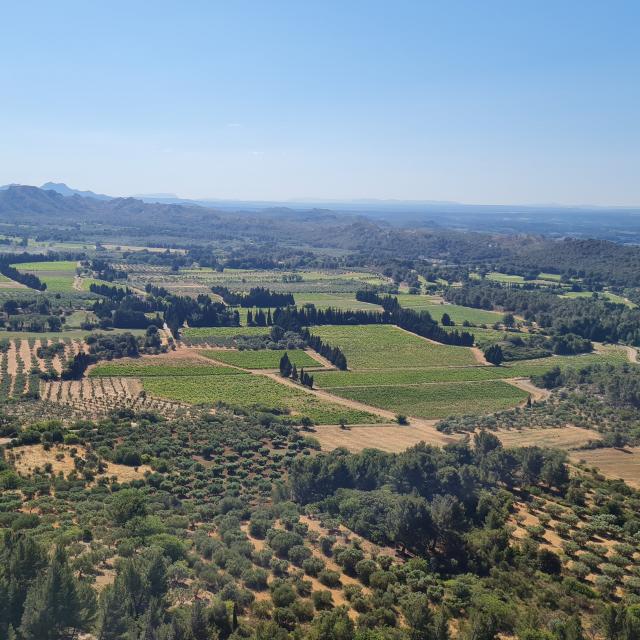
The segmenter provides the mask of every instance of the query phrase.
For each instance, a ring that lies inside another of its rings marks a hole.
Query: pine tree
[[[128,601],[128,597],[123,587],[122,581],[117,578],[114,584],[106,586],[100,595],[97,620],[97,624],[98,632],[97,636],[98,640],[119,640],[127,631],[131,620],[129,612]]]
[[[46,573],[33,583],[27,594],[20,632],[23,640],[55,640],[74,634],[76,630],[82,629],[89,618],[89,612],[85,609],[86,604],[80,594],[81,586],[70,569],[63,549],[59,546],[55,551]]]
[[[208,640],[210,636],[209,631],[206,612],[204,605],[201,600],[196,600],[191,609],[190,629],[193,640]]]
[[[450,637],[448,619],[447,615],[443,607],[441,607],[434,621],[433,630],[433,640],[450,640]]]

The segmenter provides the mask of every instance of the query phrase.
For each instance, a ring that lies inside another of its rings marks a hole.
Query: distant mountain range
[[[276,219],[318,224],[323,220],[345,225],[356,219],[366,218],[378,224],[427,229],[444,228],[506,234],[523,234],[602,238],[624,243],[640,244],[640,208],[572,207],[557,205],[473,205],[450,202],[437,202],[360,200],[348,202],[322,201],[285,202],[212,200],[188,200],[167,193],[139,195],[135,197],[115,197],[90,191],[74,189],[63,183],[47,182],[40,187],[9,185],[0,188],[0,220],[9,215],[28,216],[48,212],[76,222],[84,220],[128,226],[134,225],[143,219],[150,223],[162,223],[172,226],[178,221],[206,220],[208,225],[213,218],[223,218],[231,223],[236,219],[258,223]]]
[[[43,190],[51,190],[56,192],[63,196],[70,196],[77,195],[83,197],[88,197],[101,200],[108,200],[113,199],[112,196],[101,194],[97,194],[90,190],[84,191],[73,189],[62,183],[46,182],[39,188]]]

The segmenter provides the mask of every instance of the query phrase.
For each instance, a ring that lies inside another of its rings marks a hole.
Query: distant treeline
[[[400,308],[400,306],[397,297],[388,294],[384,295],[380,295],[380,294],[370,290],[360,290],[355,293],[356,300],[372,304],[376,304],[382,306],[384,310],[390,312]]]
[[[101,259],[94,259],[89,264],[90,268],[95,274],[98,279],[111,282],[117,279],[127,277],[127,273],[124,271],[114,269],[109,262]]]
[[[447,301],[460,305],[490,310],[501,310],[521,314],[527,321],[534,321],[541,327],[555,334],[574,334],[588,340],[603,342],[623,342],[636,346],[640,346],[640,310],[631,308],[602,299],[565,298],[543,291],[527,291],[520,288],[506,288],[494,283],[486,282],[477,282],[456,288],[452,287],[446,290],[444,296]]]
[[[273,322],[271,312],[269,308],[266,313],[261,309],[259,309],[254,312],[248,309],[247,316],[247,326],[272,326]]]
[[[211,289],[213,293],[219,295],[227,305],[249,308],[258,307],[282,307],[296,304],[292,293],[281,293],[273,292],[266,288],[260,287],[251,288],[249,293],[245,293],[231,292],[227,287],[221,286],[213,286]]]
[[[601,283],[625,287],[637,287],[640,268],[640,250],[638,246],[624,245],[604,240],[590,239],[566,239],[562,241],[544,239],[537,242],[530,243],[509,252],[494,264],[496,269],[507,273],[528,274],[537,274],[541,272],[549,272],[563,275],[567,278],[576,277],[581,278],[588,286]]]
[[[162,321],[158,315],[155,305],[131,293],[119,299],[105,298],[96,301],[93,306],[93,311],[100,320],[101,328],[145,329],[150,325],[162,326]],[[146,314],[156,313],[156,317],[151,319]]]
[[[103,296],[116,300],[120,300],[133,293],[130,289],[117,286],[113,286],[102,284],[91,283],[89,288],[91,292]]]
[[[273,323],[289,330],[299,331],[301,327],[317,325],[356,325],[379,324],[393,324],[418,335],[445,344],[460,346],[474,346],[474,336],[467,332],[447,331],[438,325],[427,311],[418,312],[408,309],[397,308],[392,311],[377,312],[358,310],[343,310],[331,308],[323,309],[318,309],[313,306],[307,306],[302,308],[290,307],[283,309],[275,309],[273,316]]]

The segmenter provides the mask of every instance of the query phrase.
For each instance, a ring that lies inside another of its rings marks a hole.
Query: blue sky
[[[640,2],[554,0],[470,1],[266,1],[40,2],[4,3],[0,32],[0,182],[39,184],[49,179],[112,194],[172,192],[184,196],[240,199],[355,198],[448,200],[485,203],[547,203],[640,205]]]

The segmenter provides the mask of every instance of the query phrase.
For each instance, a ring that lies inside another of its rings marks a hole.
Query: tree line
[[[448,331],[439,326],[427,311],[416,311],[409,309],[397,308],[392,311],[381,312],[358,310],[344,310],[332,308],[318,309],[312,305],[300,308],[290,307],[275,310],[273,316],[274,323],[279,325],[286,329],[297,331],[306,326],[321,325],[349,325],[392,324],[423,337],[431,339],[441,343],[459,346],[474,346],[474,337],[471,333],[464,331]]]
[[[631,308],[602,299],[564,298],[542,291],[527,291],[520,288],[506,288],[490,282],[466,283],[463,287],[451,287],[445,290],[444,296],[447,301],[460,305],[490,310],[503,310],[520,314],[528,321],[534,321],[541,327],[559,335],[572,334],[591,341],[608,342],[623,342],[636,346],[640,345],[640,310]]]
[[[260,287],[252,287],[248,293],[242,292],[231,292],[227,287],[221,286],[214,286],[210,288],[214,294],[221,296],[224,302],[228,305],[248,308],[259,307],[282,307],[296,304],[292,293],[284,293],[272,292],[268,288]]]
[[[91,283],[89,288],[92,293],[113,299],[114,300],[121,300],[127,296],[134,294],[128,287],[115,286],[107,285],[108,284]]]

